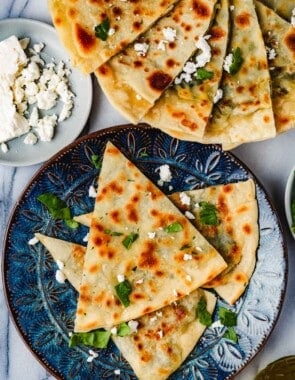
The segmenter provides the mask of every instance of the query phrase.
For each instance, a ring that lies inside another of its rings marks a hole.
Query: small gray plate
[[[71,67],[67,53],[59,41],[56,31],[52,26],[35,20],[16,18],[18,19],[7,19],[0,21],[0,40],[3,40],[12,35],[22,38],[29,37],[31,46],[36,43],[44,42],[45,46],[41,53],[41,58],[47,63],[53,60],[57,63],[62,60],[72,72],[69,78],[72,92],[75,94],[73,111],[71,116],[56,127],[54,138],[49,142],[43,142],[39,141],[34,145],[27,145],[23,143],[24,136],[21,136],[8,142],[9,150],[7,153],[3,153],[0,148],[0,164],[14,166],[26,166],[36,164],[47,160],[61,149],[78,137],[86,123],[91,109],[92,101],[92,84],[91,77],[84,75],[76,69]],[[55,109],[49,111],[54,114]]]

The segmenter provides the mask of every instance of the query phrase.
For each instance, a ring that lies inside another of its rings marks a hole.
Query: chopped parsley
[[[203,201],[199,203],[199,204],[201,208],[200,213],[200,220],[202,224],[209,225],[217,226],[219,224],[218,213],[216,206],[210,203]]]
[[[100,328],[101,329],[94,330],[90,332],[80,333],[73,333],[70,338],[69,343],[69,347],[71,348],[76,346],[77,345],[82,344],[98,348],[106,348],[110,339],[111,335],[111,332]]]
[[[108,37],[108,33],[110,28],[110,22],[108,18],[105,18],[100,24],[96,25],[94,29],[95,33],[95,36],[103,41],[106,41]]]
[[[181,250],[185,250],[191,248],[191,245],[189,244],[185,244],[179,249]]]
[[[221,323],[228,328],[224,334],[223,337],[227,339],[229,339],[236,343],[238,342],[238,337],[234,327],[237,325],[237,314],[234,312],[226,308],[222,307],[220,307],[218,311],[218,313]]]
[[[231,75],[235,75],[240,69],[244,61],[241,50],[238,46],[233,52],[233,60],[229,68],[229,72]]]
[[[120,282],[115,286],[115,290],[118,297],[122,304],[126,307],[127,307],[130,305],[130,301],[129,296],[130,295],[132,291],[132,287],[130,283],[126,278],[123,282]]]
[[[59,198],[59,197],[52,193],[43,193],[38,196],[37,199],[39,201],[46,207],[50,214],[54,219],[60,219],[64,221],[68,227],[73,228],[73,229],[78,227],[79,223],[73,220],[70,208],[67,206],[66,202]]]
[[[124,322],[120,324],[117,329],[117,334],[115,334],[121,337],[127,336],[131,334],[131,329],[127,323],[125,322]]]
[[[203,68],[198,68],[195,74],[195,79],[201,81],[203,81],[208,79],[212,79],[214,74],[212,71],[209,71]]]
[[[208,310],[207,309],[207,302],[205,298],[203,296],[198,303],[196,310],[196,317],[199,319],[200,323],[208,327],[209,326],[212,324],[212,317]]]
[[[139,235],[138,233],[133,233],[133,232],[131,233],[123,239],[122,243],[126,249],[130,249],[133,243],[138,239]]]
[[[91,160],[96,169],[100,169],[102,165],[102,163],[98,155],[93,154],[91,157]]]
[[[165,227],[164,226],[164,231],[170,233],[174,233],[179,232],[183,230],[183,227],[181,223],[179,222],[174,222],[169,225]]]

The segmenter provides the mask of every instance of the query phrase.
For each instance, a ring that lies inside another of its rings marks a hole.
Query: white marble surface
[[[247,164],[256,175],[269,193],[277,209],[286,235],[289,260],[289,276],[285,300],[279,320],[273,332],[265,345],[257,356],[252,361],[235,379],[242,380],[252,380],[256,373],[270,362],[282,356],[295,354],[295,274],[295,243],[292,239],[287,227],[284,211],[284,189],[289,172],[295,164],[295,129],[273,140],[246,145],[235,150],[234,154]],[[53,379],[32,355],[18,334],[8,314],[1,281],[0,286],[0,380],[38,380]],[[3,241],[5,229],[12,208],[24,188],[40,165],[18,168],[0,166],[0,240]],[[31,18],[51,23],[46,0],[0,0],[0,19],[11,17],[20,17]],[[113,110],[94,82],[94,99],[92,112],[84,133],[97,130],[106,127],[127,122],[120,115]]]

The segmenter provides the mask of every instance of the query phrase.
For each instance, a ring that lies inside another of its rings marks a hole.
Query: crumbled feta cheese
[[[291,24],[294,28],[295,26],[295,8],[293,8],[291,18]]]
[[[192,258],[193,258],[191,254],[187,254],[185,253],[183,257],[183,260],[186,261],[192,260]]]
[[[222,321],[218,320],[214,322],[213,322],[210,327],[213,328],[221,328],[225,326],[220,322]]]
[[[89,362],[91,362],[96,358],[98,357],[98,353],[97,353],[92,350],[87,351],[89,352],[89,357],[88,355],[87,362],[91,363]]]
[[[233,61],[233,54],[231,53],[229,54],[225,57],[223,67],[226,72],[230,73],[230,66],[232,65]]]
[[[137,55],[141,56],[145,56],[149,48],[149,45],[146,43],[135,43],[134,45],[134,49],[137,53]]]
[[[110,28],[108,32],[108,35],[111,36],[115,34],[115,29],[114,28]]]
[[[232,11],[235,9],[234,5],[230,5],[229,9]]]
[[[131,329],[131,333],[137,332],[137,327],[138,329],[139,322],[134,320],[130,320],[128,323],[129,328]]]
[[[59,268],[56,272],[55,277],[57,281],[57,282],[62,283],[64,283],[66,279],[64,274]]]
[[[152,317],[150,318],[150,322],[153,323],[158,319],[157,316]]]
[[[170,27],[165,27],[167,28],[163,28],[162,32],[163,32],[164,39],[169,42],[174,42],[176,38],[176,30]]]
[[[178,293],[176,289],[173,289],[173,294],[174,296],[178,296]]]
[[[191,202],[191,199],[185,192],[181,192],[179,195],[181,204],[184,205],[185,205],[189,206]]]
[[[192,281],[192,279],[190,275],[186,275],[186,280],[190,282]]]
[[[163,314],[161,311],[157,311],[156,313],[157,317],[161,317],[160,318],[164,315]]]
[[[266,49],[268,60],[272,60],[275,59],[276,55],[276,53],[275,49],[268,47],[266,47]]]
[[[121,372],[120,369],[116,369],[115,371],[114,369],[114,374],[116,375],[120,375]],[[120,0],[123,1],[127,1],[125,0]]]
[[[195,248],[198,252],[202,252],[202,248],[198,246],[195,247]]]
[[[221,98],[222,100],[223,94],[223,90],[219,88],[216,93],[213,99],[213,103],[216,104]]]
[[[161,330],[157,331],[157,333],[160,339],[164,338],[163,337],[163,332],[164,331]]]
[[[185,211],[185,215],[188,219],[193,220],[195,219],[194,213],[193,215],[190,211]]]
[[[28,145],[33,145],[37,143],[38,139],[36,135],[34,133],[30,132],[29,132],[24,139],[24,141],[23,142]]]
[[[83,239],[83,242],[88,242],[89,238],[89,232],[88,232]]]
[[[7,153],[9,149],[7,144],[3,142],[2,144],[1,142],[1,149],[3,153]]]
[[[210,62],[211,58],[211,48],[207,41],[210,37],[208,34],[207,36],[201,37],[199,39],[197,43],[196,42],[196,47],[201,50],[201,52],[196,58],[196,64],[197,68],[200,67],[204,67],[206,63]]]
[[[32,238],[28,241],[29,246],[30,245],[34,245],[38,243],[39,241],[39,240],[36,236]]]
[[[134,282],[137,284],[142,284],[144,280],[142,279],[140,279]]]
[[[117,327],[113,327],[110,331],[111,331],[111,334],[116,335],[117,335]]]
[[[126,277],[122,274],[118,274],[120,275],[117,275],[117,279],[119,283],[124,282],[125,278]]]
[[[157,46],[157,49],[160,50],[165,51],[166,49],[166,41],[164,40],[160,40],[160,41]]]
[[[156,233],[154,232],[148,232],[148,236],[150,239],[154,239],[156,235]]]
[[[94,186],[92,185],[90,185],[88,192],[89,197],[94,198],[96,198],[97,194],[97,192]]]
[[[43,43],[34,44],[32,49],[27,50],[30,39],[26,38],[18,40],[16,36],[12,36],[0,42],[0,97],[1,101],[0,108],[0,143],[31,132],[24,140],[24,144],[36,144],[38,137],[32,133],[34,128],[42,141],[49,141],[53,138],[57,117],[59,122],[63,121],[70,116],[74,104],[73,100],[74,94],[70,91],[68,78],[70,71],[66,69],[64,63],[60,61],[56,66],[53,62],[46,65],[39,55],[44,47]],[[63,103],[61,110],[60,115],[46,115],[40,123],[38,109],[49,110],[56,106],[58,102]],[[29,105],[35,105],[29,115]]]
[[[170,170],[170,166],[166,164],[159,166],[159,172],[160,180],[158,182],[159,185],[163,185],[164,182],[170,182],[172,179],[172,175]]]
[[[58,267],[60,270],[64,269],[64,263],[60,260],[56,260],[56,263]]]

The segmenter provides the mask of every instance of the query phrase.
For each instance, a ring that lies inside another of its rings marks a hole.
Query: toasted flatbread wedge
[[[256,259],[256,252],[259,241],[258,216],[258,209],[255,191],[255,186],[253,180],[249,180],[241,182],[223,185],[212,186],[202,189],[175,193],[168,196],[177,207],[184,213],[190,212],[190,220],[205,237],[218,251],[223,257],[227,263],[227,268],[213,280],[202,286],[207,287],[212,287],[224,300],[230,304],[235,303],[242,294],[248,284],[255,267]],[[202,202],[215,207],[216,218],[216,225],[212,225],[203,223],[200,214],[203,208],[199,206]],[[92,217],[92,213],[75,216],[75,220],[84,225],[89,226]],[[184,193],[187,200],[187,204],[183,202]]]
[[[231,13],[232,17],[232,33],[229,51],[233,58],[232,62],[227,69],[230,73],[226,72],[222,81],[221,86],[223,90],[223,97],[214,107],[212,117],[205,130],[203,142],[208,143],[221,143],[225,149],[229,146],[246,142],[256,141],[274,137],[276,132],[271,100],[270,87],[270,77],[267,59],[266,50],[259,25],[253,1],[247,0],[242,1],[234,0],[233,3],[234,8]]]
[[[196,309],[199,302],[202,298],[206,300],[207,306],[207,311],[212,315],[216,302],[216,298],[213,294],[203,290],[198,289],[173,304],[165,307],[158,311],[142,317],[138,319],[139,325],[137,331],[130,336],[120,337],[113,334],[112,339],[118,347],[125,358],[130,364],[139,379],[148,380],[152,377],[159,379],[165,379],[178,368],[198,342],[206,327],[196,317]],[[36,236],[40,241],[48,250],[56,262],[60,261],[64,263],[64,267],[62,270],[70,283],[78,290],[76,286],[76,280],[80,275],[80,282],[82,275],[81,260],[84,261],[84,257],[82,253],[86,254],[86,247],[50,237],[37,233]],[[78,258],[74,251],[78,250],[81,254]],[[73,257],[69,259],[72,251]],[[65,255],[65,252],[70,253]]]
[[[229,27],[229,5],[228,0],[221,0],[217,9],[214,22],[208,33],[208,42],[211,52],[211,60],[205,65],[198,67],[200,78],[204,75],[204,80],[200,79],[196,79],[197,71],[191,75],[187,74],[190,78],[180,84],[174,84],[170,86],[156,103],[144,117],[143,120],[153,126],[158,128],[172,136],[181,139],[196,141],[201,141],[204,131],[212,110],[214,99],[218,89],[222,74],[228,39]],[[196,55],[186,63],[187,67],[195,64],[198,55],[203,53],[198,51]]]
[[[229,266],[218,276],[203,286],[208,288],[212,288],[226,301],[230,304],[234,304],[244,292],[254,271],[256,260],[256,252],[259,240],[258,215],[258,209],[255,194],[255,186],[253,180],[249,180],[231,184],[212,186],[202,189],[173,194],[169,197],[182,211],[191,213],[191,221],[208,240],[220,253]],[[183,193],[187,196],[189,200],[186,205],[182,203]]]
[[[255,2],[256,8],[265,43],[270,52],[270,57],[269,62],[272,81],[272,97],[276,128],[278,134],[295,127],[295,49],[294,45],[295,35],[295,29],[291,24],[280,17],[275,12],[258,1]],[[295,8],[295,1],[292,6]]]
[[[101,327],[110,327],[129,320],[138,318],[146,314],[159,309],[186,295],[218,275],[228,265],[213,247],[154,184],[141,173],[138,168],[121,153],[112,143],[107,142],[99,179],[99,186],[89,232],[89,238],[85,259],[75,322],[75,332],[85,332]],[[192,260],[187,261],[182,247],[189,244]]]
[[[285,18],[288,21],[290,21],[292,16],[292,12],[295,7],[295,1],[293,0],[261,0],[265,5],[271,8],[281,16]]]
[[[139,122],[143,116],[153,105],[182,69],[183,65],[196,50],[196,43],[207,31],[214,13],[215,0],[181,0],[168,15],[162,18],[135,42],[129,46],[123,51],[98,68],[95,73],[101,87],[111,103],[128,119],[134,123]]]
[[[158,1],[150,0],[147,2],[142,0],[136,1],[130,1],[114,0],[110,2],[106,0],[98,1],[93,1],[77,0],[73,1],[61,0],[49,0],[49,8],[52,18],[53,23],[62,42],[69,53],[73,64],[87,74],[92,72],[99,66],[120,51],[144,32],[160,17],[171,10],[174,4],[178,0],[166,0]],[[97,37],[94,28],[98,28]]]

